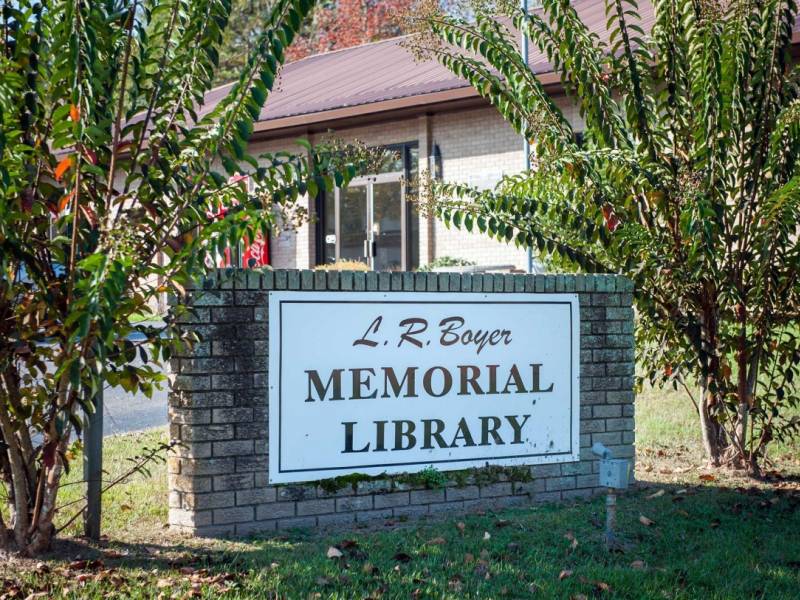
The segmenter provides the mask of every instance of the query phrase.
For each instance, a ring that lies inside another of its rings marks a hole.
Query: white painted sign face
[[[579,307],[577,294],[512,294],[380,292],[277,292],[269,293],[269,478],[272,483],[311,481],[354,473],[373,475],[418,471],[430,466],[444,471],[487,465],[523,465],[579,461]]]

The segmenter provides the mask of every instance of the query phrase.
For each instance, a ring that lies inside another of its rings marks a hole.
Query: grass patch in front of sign
[[[773,454],[784,476],[757,485],[732,473],[704,471],[691,405],[679,394],[650,394],[637,400],[638,478],[646,487],[619,497],[618,531],[629,546],[624,554],[607,554],[602,542],[603,498],[563,505],[552,505],[451,517],[436,523],[376,524],[369,529],[320,533],[294,531],[276,537],[246,541],[197,540],[174,535],[163,529],[167,513],[166,470],[163,464],[108,493],[104,499],[104,531],[110,540],[96,547],[76,538],[62,539],[46,563],[7,561],[0,569],[5,594],[19,588],[19,598],[39,591],[43,597],[96,598],[367,598],[659,598],[796,598],[800,583],[800,472],[796,446],[779,446]],[[127,470],[130,458],[166,440],[165,429],[106,438],[105,463],[108,479]],[[65,486],[61,504],[80,498],[82,485]],[[80,480],[80,464],[77,460],[69,481]],[[79,520],[64,533],[79,533]]]
[[[603,500],[536,507],[460,517],[442,522],[398,528],[316,534],[293,532],[273,539],[233,542],[174,539],[168,544],[137,544],[114,541],[94,555],[86,548],[80,553],[85,559],[100,558],[102,562],[52,563],[5,574],[7,586],[20,585],[21,596],[44,591],[49,597],[92,598],[124,597],[129,598],[486,598],[699,598],[795,598],[800,581],[800,537],[791,533],[800,530],[800,495],[761,489],[744,492],[708,485],[687,487],[661,486],[630,493],[619,500],[619,531],[629,546],[625,554],[607,554],[602,542]]]

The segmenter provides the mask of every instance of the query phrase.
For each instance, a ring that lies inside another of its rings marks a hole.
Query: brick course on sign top
[[[221,270],[190,291],[186,301],[194,310],[180,319],[182,328],[199,333],[203,341],[172,361],[172,390],[169,395],[170,436],[180,442],[168,460],[170,526],[175,529],[205,537],[242,536],[288,528],[343,525],[377,519],[403,519],[431,515],[587,497],[600,491],[597,480],[599,463],[589,450],[594,441],[608,445],[617,457],[634,457],[634,354],[632,284],[625,278],[607,275],[541,275],[279,271]],[[578,293],[581,308],[580,399],[581,461],[528,467],[531,476],[510,482],[508,473],[472,481],[452,480],[441,488],[399,482],[395,479],[363,481],[338,489],[314,484],[268,485],[267,369],[268,359],[267,297],[270,290],[405,291],[473,292]]]

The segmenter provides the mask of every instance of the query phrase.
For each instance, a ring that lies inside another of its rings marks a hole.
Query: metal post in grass
[[[84,479],[87,485],[86,498],[87,502],[84,514],[84,534],[88,539],[99,540],[101,527],[102,466],[103,418],[103,391],[101,387],[93,401],[94,411],[86,414],[84,437],[84,458],[83,463]]]
[[[599,484],[607,488],[606,505],[606,523],[605,540],[607,549],[611,551],[620,549],[622,545],[615,533],[616,525],[617,497],[617,491],[626,489],[630,478],[630,461],[623,459],[614,459],[611,450],[599,442],[592,445],[592,453],[600,458]]]

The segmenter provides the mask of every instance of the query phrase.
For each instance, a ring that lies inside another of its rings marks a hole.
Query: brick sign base
[[[340,525],[379,519],[399,520],[444,512],[455,515],[474,509],[495,508],[592,496],[598,490],[598,462],[589,449],[595,441],[612,448],[616,457],[634,457],[634,349],[631,281],[621,277],[602,275],[533,275],[295,271],[257,271],[221,270],[189,292],[187,301],[193,311],[180,319],[182,327],[200,334],[202,341],[172,361],[172,390],[169,396],[170,436],[180,442],[169,458],[169,523],[172,528],[200,536],[215,537],[240,536],[289,528]],[[572,292],[579,294],[581,315],[580,420],[581,461],[571,463],[441,474],[447,482],[420,478],[353,479],[314,484],[268,485],[268,394],[267,383],[268,325],[267,293],[271,290],[400,291],[553,293]]]

